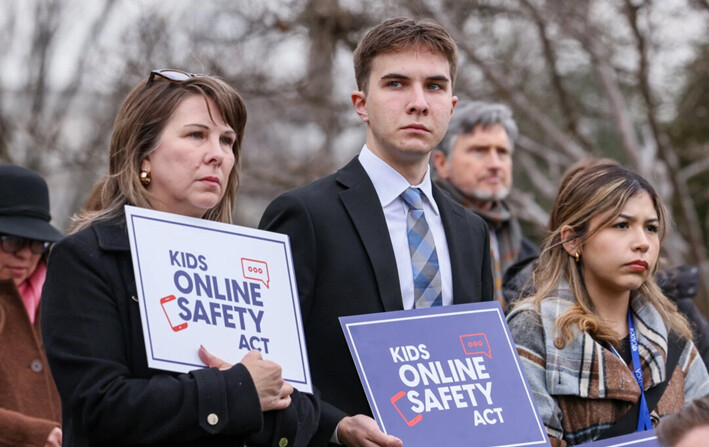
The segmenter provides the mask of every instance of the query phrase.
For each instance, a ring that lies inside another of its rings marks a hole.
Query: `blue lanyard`
[[[641,396],[637,432],[653,429],[652,424],[644,392],[643,377],[638,349],[637,335],[633,323],[630,308],[628,314],[629,336],[634,376],[640,388]]]

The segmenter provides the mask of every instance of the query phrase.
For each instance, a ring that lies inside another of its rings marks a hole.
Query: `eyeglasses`
[[[47,252],[51,246],[51,242],[35,240],[18,236],[8,235],[0,235],[0,248],[5,252],[9,254],[14,254],[24,248],[26,244],[29,244],[30,251],[34,254],[43,254]]]
[[[170,81],[175,82],[182,82],[187,80],[191,78],[200,76],[199,74],[189,73],[178,70],[172,69],[157,69],[151,71],[150,75],[147,82],[148,85],[152,83],[156,76],[158,76]]]

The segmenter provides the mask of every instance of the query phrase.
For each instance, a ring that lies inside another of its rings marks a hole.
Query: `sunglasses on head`
[[[148,85],[152,83],[156,76],[160,77],[173,82],[182,82],[187,80],[191,78],[201,76],[198,74],[190,73],[178,70],[172,69],[157,69],[151,71],[150,75],[147,82]]]
[[[45,254],[49,249],[51,245],[51,242],[37,240],[11,235],[0,235],[0,248],[5,252],[9,254],[14,254],[24,248],[26,244],[29,244],[30,251],[34,254]]]

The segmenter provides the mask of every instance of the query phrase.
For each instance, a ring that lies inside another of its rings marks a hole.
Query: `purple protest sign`
[[[344,317],[340,321],[361,380],[375,418],[384,432],[397,436],[409,447],[440,445],[457,445],[494,447],[509,446],[547,446],[548,439],[522,372],[521,366],[501,308],[497,302],[488,302]]]

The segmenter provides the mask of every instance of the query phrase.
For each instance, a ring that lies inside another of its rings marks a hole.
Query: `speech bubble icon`
[[[492,360],[491,349],[487,337],[485,333],[477,333],[475,334],[460,335],[460,340],[466,355],[472,355],[481,354],[486,356]]]
[[[269,276],[268,266],[266,262],[245,258],[241,258],[242,268],[243,275],[245,279],[250,279],[262,282],[266,288],[269,288],[270,277]]]

